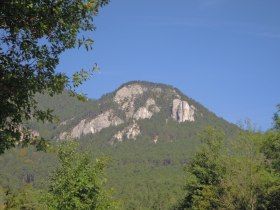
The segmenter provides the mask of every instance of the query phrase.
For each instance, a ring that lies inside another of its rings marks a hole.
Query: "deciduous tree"
[[[52,120],[53,116],[51,110],[40,110],[34,98],[35,94],[42,93],[53,95],[60,94],[63,90],[68,89],[72,95],[77,95],[75,90],[82,82],[90,77],[93,71],[80,70],[71,77],[65,73],[57,72],[56,68],[59,63],[60,55],[68,49],[84,46],[87,50],[91,49],[93,42],[90,38],[83,36],[83,32],[94,30],[93,17],[98,14],[100,8],[108,3],[110,0],[1,0],[0,2],[0,154],[17,144],[25,144],[30,142],[30,132],[25,132],[22,123],[25,120],[35,119],[40,120]]]
[[[49,193],[48,201],[47,203],[50,209],[59,209],[68,210],[77,209],[81,210],[85,209],[114,209],[117,203],[113,201],[110,194],[104,187],[106,180],[104,174],[104,170],[106,166],[106,160],[102,159],[96,160],[95,164],[92,162],[87,154],[79,152],[77,147],[77,143],[73,141],[65,142],[59,147],[58,156],[60,161],[60,165],[54,172],[51,177],[51,183]]]
[[[186,183],[185,188],[186,194],[184,199],[178,209],[218,209],[220,206],[220,202],[219,198],[221,193],[222,193],[220,185],[223,178],[225,174],[225,166],[223,162],[222,154],[224,146],[224,134],[221,132],[219,132],[212,128],[208,128],[202,133],[201,138],[202,144],[199,150],[194,156],[189,164],[185,169],[186,173]]]

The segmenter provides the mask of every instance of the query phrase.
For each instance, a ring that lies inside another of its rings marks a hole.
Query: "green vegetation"
[[[55,206],[59,201],[67,200],[66,205],[86,205],[88,202],[81,202],[80,198],[91,199],[88,195],[93,195],[87,192],[84,198],[82,194],[87,190],[80,190],[87,186],[94,186],[108,192],[112,189],[114,199],[119,201],[123,204],[121,209],[279,209],[280,182],[279,163],[279,146],[280,138],[279,131],[269,131],[265,134],[246,130],[240,131],[239,135],[229,140],[222,130],[208,128],[199,135],[201,143],[193,154],[191,145],[199,140],[189,141],[167,142],[159,144],[143,143],[144,139],[112,146],[108,146],[102,139],[81,139],[79,151],[72,144],[60,147],[60,154],[38,152],[33,148],[24,148],[14,149],[0,157],[0,166],[6,170],[0,173],[1,186],[0,191],[2,205],[17,209],[20,205],[26,207],[31,205],[33,209],[51,208],[43,205],[41,193],[48,194],[52,201],[48,203],[54,209],[68,209]],[[107,167],[108,181],[106,187],[99,185],[89,185],[90,180],[100,179],[97,183],[101,183],[105,180],[102,173],[104,165],[92,164],[94,160],[104,154],[112,156],[113,160]],[[27,174],[33,174],[35,178],[34,182],[28,183],[23,179]],[[108,203],[118,207],[110,198]],[[92,200],[98,199],[99,195],[94,194]],[[52,178],[46,181],[45,177],[49,177],[50,173]],[[103,201],[107,204],[107,199],[102,196]],[[88,155],[83,151],[90,150]],[[93,174],[98,176],[90,178]]]
[[[186,193],[185,197],[179,209],[217,209],[221,206],[221,202],[218,197],[221,197],[222,191],[219,187],[220,186],[225,175],[226,169],[224,163],[225,159],[222,155],[223,150],[224,136],[221,132],[218,132],[213,129],[205,130],[201,137],[202,141],[201,149],[196,153],[186,168],[186,183],[185,187]]]
[[[114,92],[105,95],[97,100],[89,100],[83,103],[74,98],[69,97],[66,91],[60,95],[56,95],[52,97],[48,97],[44,95],[38,95],[36,98],[39,103],[38,105],[41,109],[45,109],[49,108],[54,110],[54,114],[61,120],[51,123],[39,123],[35,121],[28,122],[28,126],[33,130],[37,130],[45,139],[56,139],[63,131],[68,131],[78,124],[83,119],[89,120],[106,111],[112,109],[115,115],[125,120],[125,112],[118,107],[117,103],[113,102],[113,98],[118,90],[125,86],[132,84],[138,84],[149,89],[135,100],[135,110],[139,109],[139,107],[144,106],[148,98],[152,98],[156,101],[157,106],[161,108],[160,112],[155,114],[152,118],[138,121],[141,128],[141,135],[140,139],[150,139],[155,136],[159,136],[159,141],[171,142],[183,140],[182,141],[194,139],[201,130],[207,126],[211,125],[225,131],[226,135],[230,137],[236,135],[239,129],[235,125],[231,124],[220,118],[192,99],[186,96],[177,89],[167,85],[141,81],[134,81],[124,84]],[[177,97],[177,92],[182,99],[188,101],[189,104],[194,106],[197,110],[195,117],[195,122],[187,122],[180,124],[171,119],[172,110],[171,108],[173,99]],[[102,139],[107,142],[111,140],[112,136],[119,130],[120,130],[129,124],[133,120],[129,120],[121,125],[111,128],[105,129],[96,135],[89,137],[95,139]],[[159,87],[162,91],[158,93],[151,91]],[[86,135],[84,138],[89,139]]]
[[[280,111],[280,104],[278,104],[277,107],[278,108],[276,113],[274,114],[273,121],[274,126],[273,129],[276,130],[280,131],[280,115],[279,117]]]
[[[94,166],[89,157],[86,153],[82,153],[78,151],[77,143],[72,141],[61,144],[58,150],[58,157],[60,161],[59,167],[51,174],[49,194],[47,205],[50,209],[61,209],[65,210],[78,209],[112,209],[116,206],[111,200],[111,196],[104,190],[103,186],[106,182],[103,172],[107,164],[105,159],[97,160]]]
[[[226,145],[223,136],[218,132],[212,129],[207,129],[202,137],[202,144],[186,168],[186,173],[185,196],[178,208],[179,209],[280,209],[280,203],[279,197],[280,191],[279,155],[279,144],[280,140],[279,131],[274,133],[270,132],[264,134],[253,132],[249,130],[245,130],[240,133],[239,137],[230,143],[230,147]]]
[[[171,112],[170,107],[173,97],[172,93],[174,88],[159,84],[140,82],[151,89],[159,86],[162,90],[162,95],[156,97],[153,92],[146,91],[138,100],[136,109],[144,104],[148,98],[155,97],[156,103],[162,110],[151,118],[137,121],[141,128],[141,135],[135,140],[126,139],[121,143],[111,144],[112,136],[127,125],[128,121],[122,125],[109,127],[94,135],[83,136],[79,141],[79,149],[73,150],[82,152],[68,157],[71,164],[67,170],[63,170],[63,160],[54,151],[58,150],[56,138],[60,132],[70,129],[82,119],[91,119],[109,109],[113,109],[116,114],[124,119],[124,114],[112,101],[114,93],[107,94],[99,100],[90,100],[82,104],[76,99],[68,96],[66,92],[61,95],[50,98],[43,96],[36,96],[42,108],[48,107],[55,110],[54,114],[58,115],[60,122],[40,124],[34,121],[26,125],[39,132],[47,139],[51,139],[52,148],[47,153],[37,151],[32,145],[26,148],[16,147],[0,156],[0,168],[6,170],[0,170],[0,205],[15,209],[30,206],[34,209],[52,208],[59,209],[68,207],[58,207],[58,201],[67,200],[68,205],[86,205],[104,194],[85,195],[82,200],[79,193],[69,193],[77,192],[90,182],[91,170],[97,170],[98,164],[93,164],[98,157],[109,156],[112,160],[107,167],[97,173],[100,181],[105,180],[102,173],[106,172],[108,179],[106,186],[99,185],[103,192],[109,192],[112,188],[112,197],[121,202],[121,209],[172,209],[176,208],[207,209],[279,209],[279,194],[280,190],[279,177],[280,138],[279,131],[275,128],[265,133],[254,132],[244,129],[242,130],[218,117],[193,100],[183,95],[180,96],[198,109],[198,113],[195,122],[178,123],[170,119]],[[49,199],[53,197],[52,202],[48,202],[49,206],[42,201],[42,194]],[[78,170],[83,164],[89,166],[82,170]],[[158,136],[158,143],[153,142],[154,136]],[[81,179],[71,178],[73,174]],[[83,155],[84,151],[88,151],[88,155]],[[115,202],[108,202],[115,207]],[[213,127],[205,130],[208,125]],[[56,191],[54,187],[61,187]],[[67,122],[64,126],[61,121]],[[65,155],[73,153],[68,151]]]
[[[18,188],[17,190],[8,188],[12,186],[12,182],[8,187],[4,182],[3,185],[7,187],[1,187],[0,195],[1,197],[0,203],[2,207],[0,209],[43,209],[94,209],[115,209],[119,207],[119,203],[113,200],[111,194],[111,190],[105,189],[106,180],[104,172],[108,162],[106,158],[96,160],[94,164],[89,155],[85,152],[80,151],[78,147],[78,142],[70,141],[58,145],[58,164],[53,172],[48,175],[48,186],[39,190],[33,187],[33,183],[34,175],[30,174],[23,176],[23,185]]]
[[[24,128],[22,124],[24,120],[35,119],[45,121],[53,121],[52,111],[49,109],[43,110],[38,108],[35,94],[42,93],[52,95],[61,93],[67,88],[70,94],[81,99],[82,97],[76,93],[76,89],[82,82],[86,80],[92,75],[92,71],[82,70],[76,73],[70,78],[66,73],[62,73],[55,71],[58,64],[60,55],[65,51],[72,48],[84,46],[88,50],[92,48],[93,40],[83,36],[81,32],[91,31],[95,29],[93,22],[93,17],[98,14],[99,8],[107,4],[110,0],[58,0],[54,1],[50,0],[2,0],[0,3],[0,28],[1,32],[0,39],[0,104],[0,154],[4,153],[5,149],[9,149],[17,144],[27,145],[31,140],[33,144],[37,142],[30,134],[29,130]],[[44,144],[42,139],[38,143],[41,149]],[[97,69],[93,66],[93,70]]]

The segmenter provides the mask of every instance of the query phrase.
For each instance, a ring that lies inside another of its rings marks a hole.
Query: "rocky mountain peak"
[[[170,86],[160,84],[145,82],[130,82],[123,85],[112,94],[107,95],[106,100],[103,98],[97,101],[99,109],[95,107],[95,111],[88,114],[85,113],[79,120],[75,119],[75,116],[68,120],[65,121],[60,125],[68,128],[59,134],[57,139],[64,140],[62,139],[79,138],[85,135],[98,133],[105,128],[121,126],[123,128],[119,130],[112,136],[111,143],[121,142],[125,139],[136,139],[142,132],[140,124],[142,120],[149,120],[154,116],[158,114],[166,116],[163,122],[168,121],[169,118],[179,123],[190,122],[194,122],[196,119],[197,108],[185,97],[176,89]]]

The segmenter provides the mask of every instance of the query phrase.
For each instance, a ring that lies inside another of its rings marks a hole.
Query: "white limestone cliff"
[[[141,107],[134,113],[133,118],[137,120],[142,119],[149,119],[154,115],[152,114],[157,113],[161,110],[160,109],[156,104],[155,100],[151,98],[149,98],[146,102],[145,106]]]
[[[135,101],[137,97],[141,95],[148,90],[147,89],[147,88],[137,84],[131,84],[133,85],[128,85],[123,87],[117,91],[113,100],[116,102],[125,113],[127,118],[131,118],[133,116],[135,109]]]
[[[118,117],[114,115],[113,110],[109,110],[105,112],[90,120],[84,119],[79,122],[70,132],[64,132],[59,135],[60,140],[64,139],[73,138],[79,138],[84,135],[97,133],[98,132],[105,128],[112,126],[116,126],[123,123],[123,120]]]
[[[192,105],[190,106],[187,101],[184,101],[179,99],[175,99],[173,100],[172,111],[172,118],[178,122],[181,123],[181,122],[190,121],[195,121],[194,116],[196,108],[193,106]]]
[[[134,122],[128,126],[121,131],[118,131],[113,137],[111,141],[111,145],[112,144],[115,142],[122,142],[124,139],[135,140],[137,139],[135,138],[141,134],[141,131],[139,125],[135,122]]]

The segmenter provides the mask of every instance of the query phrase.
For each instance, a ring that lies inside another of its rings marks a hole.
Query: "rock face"
[[[133,118],[137,120],[142,119],[148,119],[146,118],[150,119],[153,115],[154,113],[158,113],[160,110],[160,108],[156,106],[155,100],[151,98],[149,98],[146,102],[145,106],[144,107],[140,107],[135,113],[133,116]]]
[[[133,117],[133,118],[137,120],[142,119],[148,119],[146,118],[150,119],[152,117],[153,113],[149,111],[146,107],[140,107],[135,113]]]
[[[137,119],[135,120],[144,119],[148,119],[152,117],[154,113],[160,112],[160,108],[156,106],[155,100],[151,98],[149,98],[146,102],[145,106],[141,107],[136,111],[134,110],[136,109],[135,104],[135,100],[145,92],[149,90],[148,89],[138,84],[133,84],[123,87],[117,91],[113,100],[116,102],[125,113],[127,119],[132,118]],[[155,92],[159,94],[162,90],[159,88],[152,90]]]
[[[172,111],[172,118],[178,122],[181,123],[181,122],[190,121],[195,121],[194,116],[194,115],[196,108],[193,106],[192,105],[190,106],[187,101],[183,101],[179,99],[175,99],[173,100]]]
[[[132,124],[125,128],[121,131],[120,131],[114,135],[111,141],[111,145],[112,144],[115,142],[121,142],[125,139],[124,138],[128,139],[132,139],[135,140],[137,136],[141,134],[140,128],[138,124],[135,122],[132,123]]]
[[[176,90],[171,88],[165,89],[163,88],[144,85],[140,83],[131,83],[122,87],[116,91],[112,98],[104,103],[100,103],[97,105],[101,107],[100,114],[93,118],[85,118],[81,120],[73,127],[70,130],[61,132],[57,138],[60,140],[72,138],[80,138],[85,135],[98,133],[103,129],[112,126],[117,126],[121,124],[126,124],[126,127],[122,130],[118,131],[113,137],[111,143],[117,142],[121,142],[125,139],[136,139],[141,133],[140,128],[137,122],[144,119],[149,119],[162,110],[172,110],[171,117],[176,121],[180,123],[187,121],[195,121],[194,115],[196,110],[194,106],[190,105],[187,101],[181,99],[181,95]],[[59,126],[64,126],[69,124],[68,121],[72,121],[75,118],[71,118],[70,120],[62,122]],[[158,142],[158,137],[153,140],[154,144]],[[165,122],[168,123],[168,117]],[[172,107],[170,107],[170,103],[172,103]],[[118,116],[123,116],[122,119]],[[165,100],[165,103],[161,102]],[[102,113],[102,109],[104,109]],[[168,113],[169,117],[170,113]]]
[[[131,84],[133,85],[128,85],[123,87],[115,93],[114,102],[116,102],[125,113],[127,118],[131,118],[133,116],[135,109],[135,99],[142,94],[147,91],[147,88],[137,84]]]
[[[81,120],[71,131],[70,133],[64,132],[60,134],[59,139],[75,138],[79,138],[83,135],[92,134],[99,132],[101,130],[110,126],[116,126],[123,123],[124,121],[118,117],[114,115],[113,110],[109,110],[99,115],[95,118],[89,121],[85,119]]]

